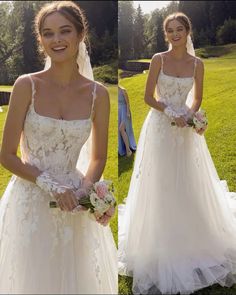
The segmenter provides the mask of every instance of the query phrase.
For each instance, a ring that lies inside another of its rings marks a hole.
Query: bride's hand
[[[80,204],[79,203],[77,199],[74,191],[70,189],[68,189],[63,193],[59,193],[54,195],[54,196],[56,200],[58,205],[62,211],[71,211],[76,207]]]
[[[182,128],[187,126],[187,122],[185,118],[182,116],[174,118],[174,121],[176,125],[177,126]]]
[[[203,135],[205,130],[204,129],[200,129],[202,130],[196,131],[197,134],[202,135]]]
[[[84,189],[84,188],[80,188],[76,190],[75,193],[76,197],[78,201],[79,203],[79,201],[82,197],[86,197],[88,194],[87,190]],[[77,211],[87,211],[88,209],[82,205],[78,204],[76,208],[74,209]]]
[[[92,188],[93,184],[90,180],[85,177],[84,177],[82,181],[81,188],[82,189],[86,191],[87,192]]]
[[[188,109],[188,110],[184,116],[184,117],[186,121],[186,122],[191,121],[192,121],[192,120],[194,116],[195,112],[190,109]]]

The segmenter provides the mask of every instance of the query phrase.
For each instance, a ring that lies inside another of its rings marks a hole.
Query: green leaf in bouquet
[[[58,205],[56,201],[50,201],[49,206],[51,208],[58,208]]]

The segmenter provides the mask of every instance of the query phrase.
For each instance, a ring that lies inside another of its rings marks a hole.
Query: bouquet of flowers
[[[201,133],[202,135],[207,128],[208,122],[206,115],[206,112],[204,110],[200,110],[194,114],[193,118],[187,121],[188,125],[194,128],[197,133],[201,135]]]
[[[208,124],[208,121],[206,116],[206,112],[203,110],[201,110],[197,112],[193,115],[193,118],[187,120],[188,127],[193,127],[193,128],[198,134],[202,135],[207,128]],[[173,121],[172,120],[171,125],[175,125],[177,124]]]
[[[93,184],[92,188],[89,191],[87,195],[78,198],[79,203],[78,207],[82,206],[87,209],[91,213],[92,213],[96,220],[101,224],[105,226],[108,224],[111,218],[114,214],[115,213],[116,201],[113,194],[114,190],[112,182],[108,180],[103,180],[97,182]],[[50,207],[53,208],[58,207],[56,202],[52,201],[51,203],[50,201]],[[77,211],[76,208],[73,211],[73,213]]]

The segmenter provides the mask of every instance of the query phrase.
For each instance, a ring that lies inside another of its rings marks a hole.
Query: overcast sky
[[[134,7],[137,8],[140,3],[141,8],[144,13],[149,13],[157,8],[160,9],[168,5],[171,1],[133,1]]]

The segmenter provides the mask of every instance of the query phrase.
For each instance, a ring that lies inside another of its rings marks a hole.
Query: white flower
[[[95,210],[96,211],[101,214],[105,213],[109,208],[110,207],[108,203],[107,205],[102,199],[98,199],[96,203]]]
[[[97,202],[99,199],[96,193],[92,192],[90,195],[90,200],[91,204],[95,207]]]
[[[110,204],[114,205],[115,201],[115,200],[112,194],[111,193],[109,193],[107,194],[106,195],[104,199],[105,201],[106,202]]]

